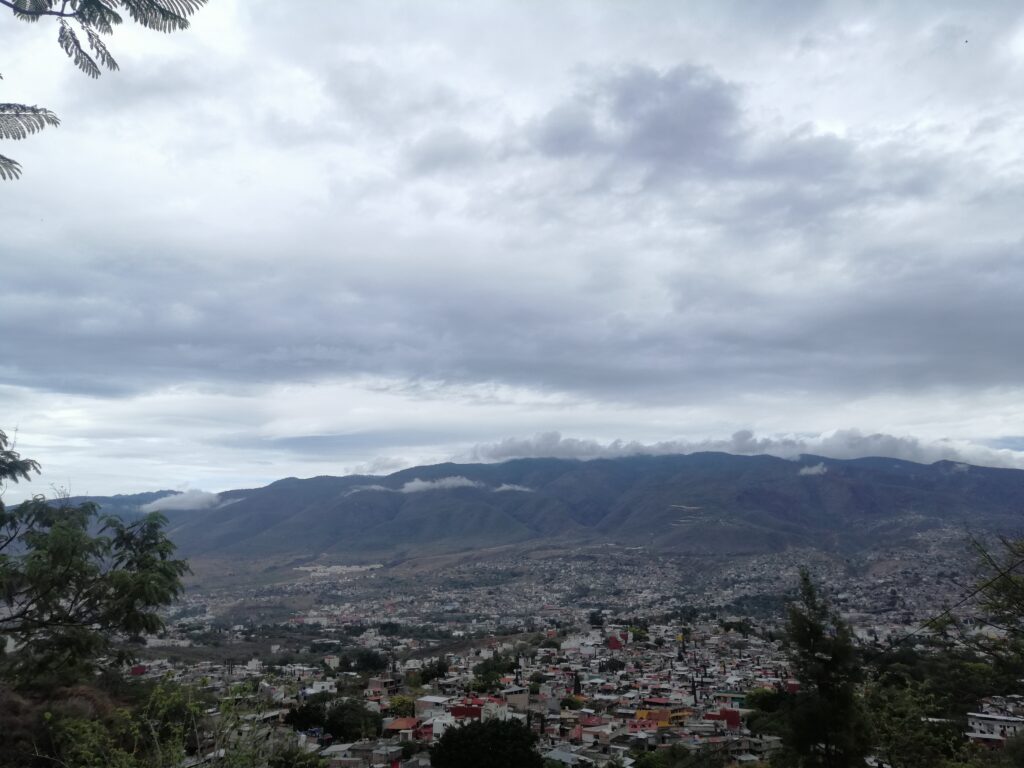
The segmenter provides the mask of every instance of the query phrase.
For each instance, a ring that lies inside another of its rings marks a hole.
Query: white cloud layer
[[[801,476],[819,476],[827,473],[827,468],[822,462],[814,465],[801,467],[798,473]]]
[[[437,490],[448,490],[456,488],[471,487],[484,487],[479,483],[462,476],[452,476],[431,480],[416,479],[404,483],[398,492],[405,493],[414,493]]]
[[[883,456],[921,463],[931,463],[942,460],[958,461],[982,465],[1024,468],[1024,451],[997,449],[962,441],[940,440],[928,442],[913,437],[882,434],[863,434],[856,430],[842,430],[820,435],[759,437],[744,429],[723,440],[672,440],[646,444],[635,441],[613,440],[604,444],[597,440],[566,437],[557,432],[542,433],[530,438],[508,438],[495,443],[475,445],[466,458],[473,461],[504,461],[517,458],[548,457],[583,460],[638,455],[686,454],[702,451],[716,451],[744,455],[766,454],[789,458],[810,454],[842,459]],[[821,464],[800,469],[800,474],[823,474],[827,469]]]
[[[218,494],[195,489],[191,489],[160,498],[141,507],[141,511],[145,513],[159,511],[184,510],[196,510],[212,508],[220,502]]]

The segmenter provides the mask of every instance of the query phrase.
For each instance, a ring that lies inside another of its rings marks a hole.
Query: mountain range
[[[791,460],[768,456],[742,456],[719,453],[682,454],[588,460],[524,459],[495,464],[441,464],[407,469],[385,476],[287,478],[259,488],[223,492],[202,509],[175,509],[184,499],[171,491],[93,498],[107,512],[130,516],[161,506],[169,521],[169,533],[185,556],[223,556],[236,558],[319,557],[351,561],[388,559],[457,552],[519,543],[613,543],[690,554],[734,554],[777,551],[800,545],[844,553],[905,542],[921,531],[947,526],[970,532],[1017,532],[1024,520],[1024,472],[943,461],[928,465],[887,458],[839,460],[807,455]]]

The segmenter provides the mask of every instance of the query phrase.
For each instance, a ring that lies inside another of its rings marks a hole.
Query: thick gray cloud
[[[3,190],[0,301],[0,385],[9,429],[19,424],[27,446],[77,488],[117,491],[119,473],[148,488],[185,484],[220,488],[315,472],[376,471],[468,454],[505,436],[560,431],[580,441],[549,446],[568,455],[602,455],[617,436],[628,446],[733,446],[732,433],[832,435],[794,441],[851,455],[863,450],[1011,464],[1022,432],[1024,295],[1020,100],[1024,97],[1024,19],[1017,5],[788,3],[757,10],[733,3],[609,3],[430,5],[361,4],[326,11],[321,3],[222,0],[201,12],[188,34],[157,37],[125,28],[114,42],[123,70],[92,83],[73,70],[42,28],[2,20],[5,100],[47,104],[64,123],[11,149],[25,165],[25,178]],[[753,438],[740,452],[785,450],[776,438]]]

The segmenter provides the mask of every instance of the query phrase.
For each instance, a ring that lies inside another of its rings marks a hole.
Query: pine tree
[[[850,628],[819,594],[807,571],[801,570],[799,597],[789,608],[786,630],[786,639],[795,673],[802,686],[800,692],[790,699],[785,711],[784,763],[802,768],[846,768],[863,765],[871,741],[867,721],[856,689],[861,680],[861,664]]]

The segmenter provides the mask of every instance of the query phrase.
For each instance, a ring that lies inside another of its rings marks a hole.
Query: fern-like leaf
[[[205,5],[207,4],[208,0],[142,0],[142,2],[153,2],[178,15],[184,17],[192,15]],[[137,0],[121,0],[126,4]]]
[[[209,0],[121,0],[131,17],[138,23],[148,28],[164,32],[170,32],[182,30],[189,28],[188,16],[193,14],[206,4]]]
[[[19,178],[21,174],[21,168],[20,164],[13,160],[0,154],[0,180],[14,180]]]
[[[0,139],[19,140],[38,132],[47,126],[58,126],[60,122],[59,118],[51,111],[40,107],[17,104],[0,104]]]
[[[71,27],[64,19],[59,19],[59,27],[58,42],[67,55],[71,58],[76,66],[92,78],[98,78],[102,72],[95,60],[83,49],[77,36]]]
[[[42,14],[50,10],[53,4],[52,0],[14,0],[13,13],[18,19],[29,22],[34,22],[38,21]]]
[[[101,0],[83,0],[79,3],[75,17],[83,26],[105,35],[113,33],[113,27],[122,23],[123,19],[114,9]]]
[[[167,33],[188,28],[188,19],[155,0],[125,0],[126,9],[133,20],[145,27]]]
[[[59,25],[58,43],[79,69],[95,79],[101,74],[101,65],[113,70],[118,69],[117,63],[108,50],[101,36],[111,34],[114,27],[124,22],[119,10],[124,10],[136,22],[142,26],[162,32],[172,32],[187,29],[189,24],[188,18],[208,3],[208,0],[70,0],[0,0],[5,5],[12,8],[14,15],[22,20],[34,22],[45,16],[57,18]],[[76,33],[68,23],[76,20],[86,34],[91,53],[83,47]]]
[[[87,35],[89,44],[93,51],[95,56],[103,66],[115,71],[119,69],[119,65],[110,53],[100,35],[88,27],[83,25],[83,28]]]

